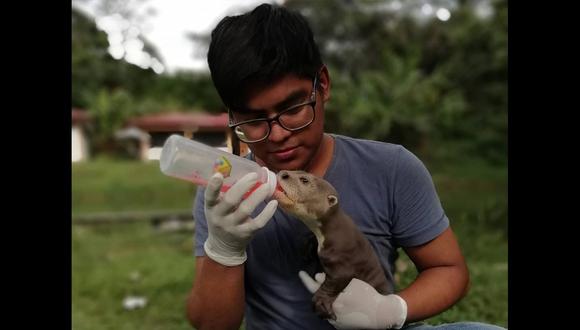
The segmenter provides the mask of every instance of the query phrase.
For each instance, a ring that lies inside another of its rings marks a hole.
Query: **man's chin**
[[[295,161],[290,161],[286,162],[281,162],[271,163],[274,165],[273,168],[274,171],[277,172],[284,170],[290,171],[294,171],[303,170],[305,166],[301,165],[301,162]]]
[[[258,163],[265,163],[261,165],[267,167],[272,171],[277,172],[283,170],[304,170],[306,163],[306,158],[302,155],[297,155],[293,157],[285,159],[280,159],[274,155],[266,154],[263,158],[257,155]]]

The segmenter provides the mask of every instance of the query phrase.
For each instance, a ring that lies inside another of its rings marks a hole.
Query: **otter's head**
[[[303,171],[280,171],[277,175],[279,189],[275,191],[274,198],[277,200],[284,211],[304,221],[319,221],[338,208],[338,195],[334,187],[324,179]]]

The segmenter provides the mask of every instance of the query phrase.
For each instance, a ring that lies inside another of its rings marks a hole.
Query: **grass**
[[[452,308],[441,314],[428,320],[429,324],[436,324],[457,321],[481,321],[507,327],[507,171],[503,167],[496,168],[474,160],[460,165],[438,165],[428,166],[431,172],[442,203],[467,261],[471,279],[471,287],[467,296]],[[400,275],[402,287],[408,285],[417,274],[408,257],[403,253],[398,263],[408,267]]]
[[[194,276],[193,235],[192,231],[162,232],[147,222],[108,225],[72,225],[73,268],[72,307],[73,325],[76,330],[103,329],[189,329],[183,307]],[[468,263],[471,274],[471,290],[467,297],[447,311],[426,321],[433,324],[466,320],[487,322],[507,327],[507,176],[504,168],[494,168],[482,163],[472,161],[453,166],[438,164],[428,165],[433,177],[443,205],[450,219]],[[73,165],[73,215],[91,212],[172,209],[187,209],[191,207],[195,187],[187,183],[163,176],[159,171],[157,163],[114,162],[102,160],[97,162]],[[411,282],[417,272],[403,252],[400,259],[399,286],[404,286]],[[121,303],[128,294],[147,297],[147,306],[141,309],[125,310]]]
[[[186,296],[191,287],[194,271],[194,261],[192,257],[193,235],[189,232],[166,233],[160,234],[146,222],[98,226],[73,226],[73,276],[73,325],[76,330],[106,329],[188,329],[184,308]],[[124,298],[130,295],[147,297],[147,305],[144,309],[125,310],[122,303]]]
[[[72,214],[75,215],[92,212],[129,211],[137,210],[142,211],[148,211],[164,209],[187,209],[191,208],[195,186],[183,181],[165,176],[161,173],[158,162],[154,161],[145,163],[130,161],[112,161],[104,159],[100,159],[94,162],[74,164],[72,168]]]

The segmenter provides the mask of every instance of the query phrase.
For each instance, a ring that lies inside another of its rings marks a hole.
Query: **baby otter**
[[[315,311],[320,317],[337,319],[332,309],[332,304],[338,295],[349,283],[355,277],[366,282],[382,294],[392,293],[392,286],[388,283],[378,258],[368,241],[356,226],[353,221],[339,206],[338,195],[334,187],[324,179],[303,171],[280,171],[277,175],[279,187],[274,196],[284,211],[300,219],[314,234],[318,243],[318,255],[326,277],[319,289],[314,294],[313,299]]]

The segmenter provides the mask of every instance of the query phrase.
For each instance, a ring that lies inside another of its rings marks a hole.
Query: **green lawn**
[[[104,329],[187,329],[184,309],[186,294],[191,287],[194,271],[192,252],[192,233],[159,233],[146,223],[132,223],[128,224],[88,226],[73,225],[72,298],[73,302],[72,314],[74,330]],[[147,297],[146,308],[131,310],[124,310],[123,298],[130,295]]]
[[[94,162],[78,164],[73,164],[72,171],[72,212],[73,216],[84,213],[110,211],[148,211],[170,209],[187,209],[191,208],[193,194],[195,190],[195,186],[186,182],[163,175],[160,171],[158,161],[144,163],[129,161],[112,161],[102,159]]]
[[[193,232],[161,232],[147,222],[109,225],[73,225],[72,232],[72,273],[73,325],[76,330],[91,329],[187,329],[188,325],[185,319],[184,302],[192,283],[194,271],[194,259],[192,255]],[[470,294],[455,307],[428,321],[432,323],[467,320],[475,320],[507,326],[507,174],[504,168],[493,168],[481,163],[472,162],[456,166],[429,165],[442,201],[468,261],[472,281]],[[148,163],[100,161],[73,165],[72,208],[73,216],[90,212],[177,209],[190,209],[195,189],[192,185],[161,175],[156,162]],[[122,302],[127,295],[145,296],[148,301],[144,309],[124,310]],[[403,253],[399,264],[408,266],[400,271],[400,285],[406,285],[417,274]]]

